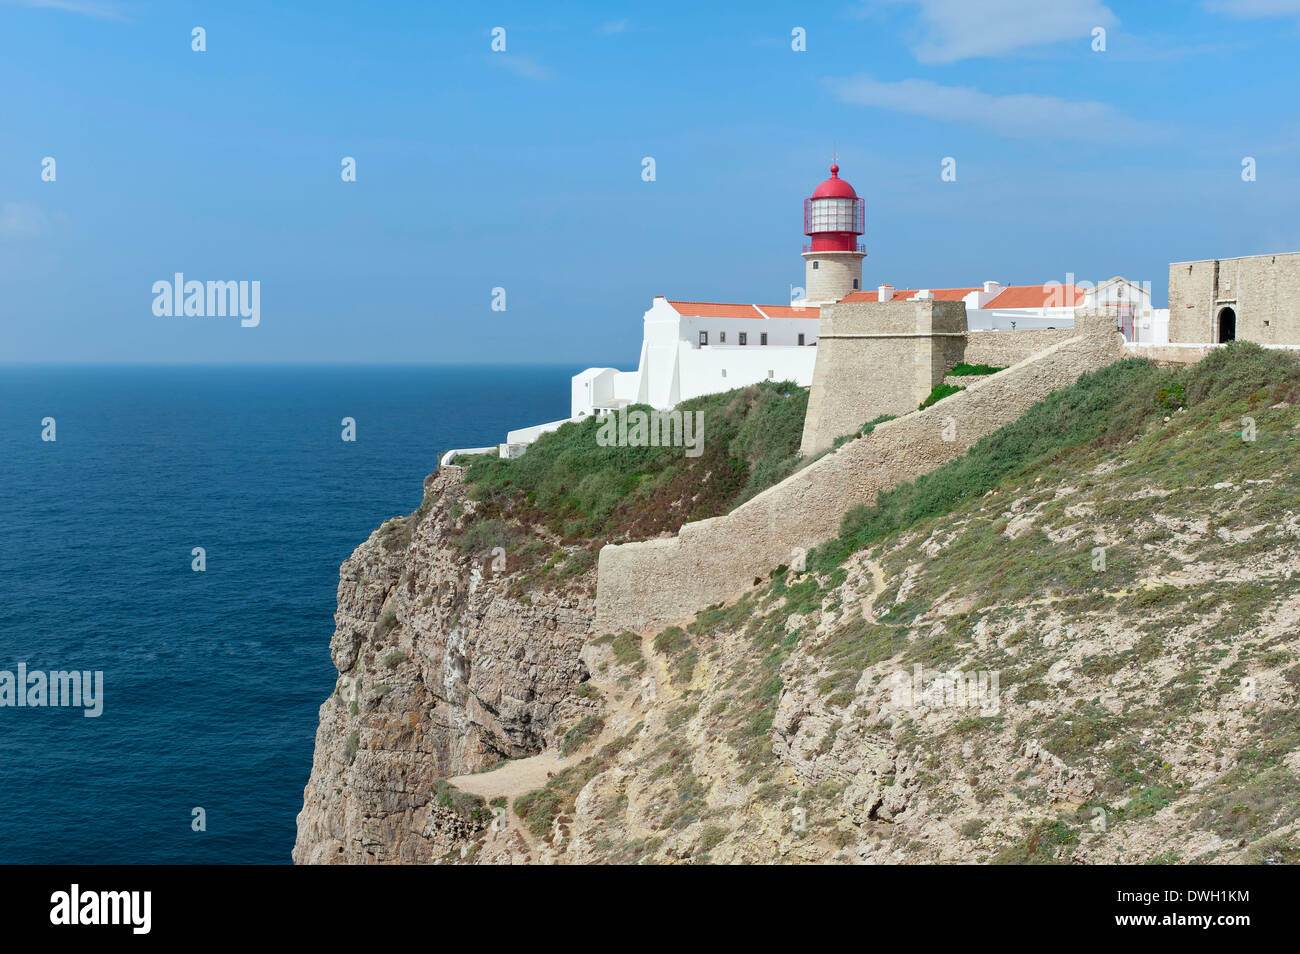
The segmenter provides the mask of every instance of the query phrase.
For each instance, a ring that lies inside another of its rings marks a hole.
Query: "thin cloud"
[[[8,0],[9,4],[36,8],[56,10],[73,13],[99,19],[125,21],[127,17],[119,4],[97,0]]]
[[[1254,18],[1300,16],[1300,0],[1206,0],[1204,6],[1208,11],[1238,18]]]
[[[625,32],[629,28],[629,23],[628,19],[619,19],[621,20],[608,21],[600,26],[599,32],[604,35],[613,35]]]
[[[940,121],[967,124],[1017,138],[1123,141],[1148,140],[1156,137],[1154,127],[1126,116],[1108,104],[1096,101],[1072,101],[1049,95],[1029,94],[994,95],[970,87],[944,86],[927,80],[911,79],[885,83],[865,74],[842,78],[828,78],[824,82],[833,95],[843,102],[899,112]]]
[[[916,6],[919,21],[917,38],[909,47],[918,61],[929,64],[945,64],[968,58],[999,56],[1026,48],[1072,40],[1087,45],[1094,27],[1113,28],[1119,20],[1101,0],[984,0],[976,4],[967,0],[878,0],[864,5],[861,12],[866,16],[879,12],[887,5],[906,3]]]
[[[0,208],[0,240],[30,239],[49,232],[50,222],[48,215],[40,208],[34,205],[22,203],[6,202]]]
[[[552,76],[550,69],[539,64],[529,57],[517,56],[505,53],[494,53],[489,56],[492,63],[513,73],[519,77],[533,81],[546,81]]]
[[[1237,54],[1248,47],[1238,39],[1219,39],[1201,42],[1187,42],[1181,37],[1165,33],[1130,34],[1120,31],[1109,33],[1105,55],[1107,59],[1123,62],[1174,62],[1196,57],[1224,57]]]

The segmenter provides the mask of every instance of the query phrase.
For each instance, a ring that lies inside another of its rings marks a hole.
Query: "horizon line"
[[[0,361],[0,369],[27,368],[257,368],[284,367],[309,368],[422,368],[479,367],[569,367],[582,362],[538,361],[389,362],[327,361],[208,361],[204,362],[192,361]],[[615,365],[592,364],[587,367],[615,367]]]

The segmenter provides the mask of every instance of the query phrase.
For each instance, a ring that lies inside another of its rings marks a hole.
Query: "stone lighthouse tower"
[[[833,163],[830,168],[831,177],[820,184],[804,204],[804,232],[812,241],[804,246],[803,257],[806,262],[805,295],[808,306],[835,302],[860,288],[865,247],[857,241],[864,232],[864,203],[850,184],[838,177],[839,167]]]

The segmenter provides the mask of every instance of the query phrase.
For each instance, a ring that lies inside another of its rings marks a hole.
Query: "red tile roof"
[[[1009,286],[983,307],[987,309],[1003,309],[1057,307],[1077,307],[1084,303],[1085,291],[1074,285],[1055,284],[1050,285]]]
[[[765,317],[778,318],[808,318],[815,319],[819,317],[819,309],[813,306],[799,307],[788,305],[761,305],[730,303],[693,302],[668,300],[668,304],[682,316],[689,317],[760,319]]]
[[[961,300],[967,295],[983,289],[981,287],[972,287],[937,289],[929,289],[935,300],[943,300],[956,301]],[[878,301],[878,295],[876,290],[854,292],[841,300],[847,302]],[[906,300],[916,295],[918,290],[914,289],[895,289],[891,300],[899,301]]]
[[[1033,309],[1045,307],[1077,307],[1084,303],[1085,291],[1076,285],[1052,285],[1007,286],[983,307],[987,309]],[[930,290],[935,300],[962,300],[965,296],[982,290],[982,286]],[[878,301],[878,295],[875,290],[852,292],[841,301],[848,302],[863,302]],[[916,289],[895,289],[891,300],[898,301],[906,300],[918,294]]]
[[[789,305],[764,305],[667,300],[668,304],[682,316],[734,319],[793,318],[817,318],[820,310],[811,306],[800,308]],[[1076,285],[1044,285],[1007,286],[983,307],[987,309],[1033,309],[1045,307],[1076,307],[1083,304],[1086,292]],[[935,288],[929,290],[936,301],[959,301],[972,293],[982,291],[982,285],[973,287]],[[847,302],[873,302],[878,300],[877,290],[863,290],[852,293],[840,300]],[[891,301],[903,301],[916,296],[918,289],[894,289]]]
[[[762,315],[750,304],[716,303],[680,301],[669,300],[668,304],[681,315],[687,317],[744,318],[762,319]]]
[[[819,318],[819,308],[812,306],[797,307],[789,305],[756,305],[760,310],[770,318]]]

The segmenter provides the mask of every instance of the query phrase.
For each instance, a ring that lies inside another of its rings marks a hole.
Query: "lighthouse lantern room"
[[[834,302],[859,289],[861,284],[862,260],[866,256],[865,247],[858,240],[865,230],[865,215],[864,202],[849,183],[838,177],[839,167],[834,163],[830,168],[831,176],[820,184],[804,204],[804,232],[812,241],[804,246],[803,256],[806,262],[805,296],[807,304],[814,305]]]

